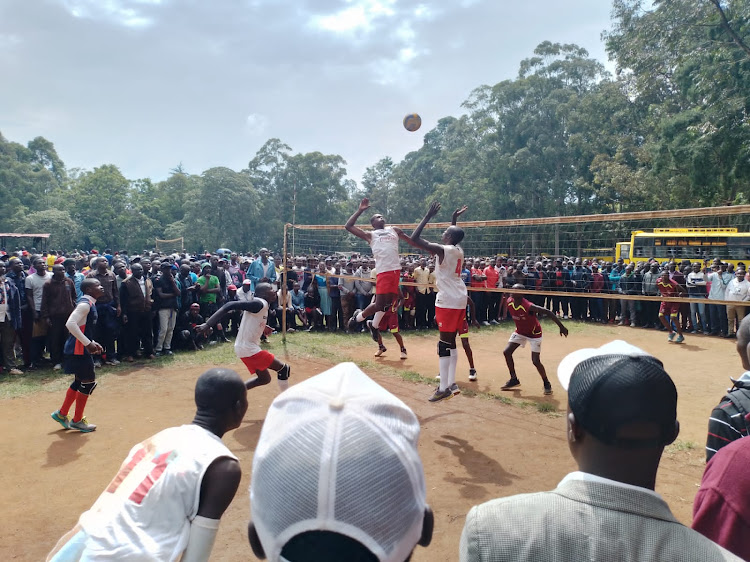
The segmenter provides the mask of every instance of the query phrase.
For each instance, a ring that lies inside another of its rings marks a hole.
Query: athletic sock
[[[455,384],[456,372],[458,357],[458,349],[454,348],[450,350],[450,362],[448,380],[448,385],[449,387]]]
[[[451,361],[451,356],[445,357],[439,357],[439,368],[440,376],[439,391],[445,391],[448,387],[449,373]]]
[[[76,399],[77,391],[72,389],[73,388],[68,388],[66,394],[63,404],[59,411],[62,416],[67,416],[72,405]]]
[[[372,325],[373,329],[379,329],[379,325],[380,321],[385,314],[385,312],[383,311],[379,311],[374,314]]]
[[[74,422],[78,422],[82,419],[84,410],[89,396],[80,392],[77,392],[76,402],[75,409],[75,413],[73,419]]]
[[[278,385],[280,389],[280,393],[288,389],[289,385],[289,383],[288,379],[277,379]]]
[[[360,323],[363,322],[364,322],[365,318],[362,313],[362,311],[361,311],[357,314],[356,319],[356,321]]]

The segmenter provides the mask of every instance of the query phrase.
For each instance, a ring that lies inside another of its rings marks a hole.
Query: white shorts
[[[509,339],[509,343],[514,343],[520,345],[521,347],[525,347],[527,342],[530,344],[530,348],[532,352],[539,353],[541,352],[542,336],[534,338],[529,337],[521,335],[514,331],[511,335]]]

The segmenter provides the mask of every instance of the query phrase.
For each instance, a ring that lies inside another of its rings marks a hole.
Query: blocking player
[[[664,301],[660,303],[659,318],[662,324],[669,330],[668,341],[676,343],[682,343],[684,338],[678,317],[680,306],[680,302],[668,301]],[[663,297],[669,297],[678,296],[686,293],[685,289],[678,283],[669,277],[669,271],[665,270],[661,274],[657,283],[657,287]],[[675,328],[678,334],[675,340]]]
[[[469,323],[478,329],[481,327],[476,318],[475,311],[475,306],[473,300],[467,296],[467,302],[469,306],[470,316],[464,319],[464,321],[458,332],[458,336],[461,342],[470,367],[469,374],[469,381],[473,382],[477,380],[477,375],[473,359],[473,351],[470,345],[469,338]],[[440,375],[436,375],[436,379],[440,380]]]
[[[381,332],[387,330],[392,333],[400,347],[400,359],[404,360],[407,359],[407,351],[405,347],[403,339],[399,332],[399,327],[398,308],[404,303],[404,297],[399,287],[399,298],[392,305],[387,308],[385,315],[381,318],[380,328],[377,332],[378,344],[378,350],[375,354],[376,357],[379,357],[388,350],[384,345]],[[368,329],[372,321],[367,321]]]
[[[521,293],[510,293],[508,301],[508,309],[517,329],[512,333],[504,352],[505,359],[510,373],[510,378],[500,389],[509,390],[521,384],[517,376],[512,355],[518,347],[525,347],[528,342],[530,344],[532,361],[543,381],[545,395],[552,394],[551,383],[547,377],[545,368],[541,362],[540,358],[542,339],[542,329],[538,319],[538,315],[543,315],[551,319],[558,325],[561,336],[568,337],[568,330],[551,310],[535,305],[523,297]],[[522,284],[514,284],[511,288],[522,292],[526,287]]]
[[[195,328],[197,333],[206,334],[226,315],[236,310],[243,313],[235,343],[235,353],[255,376],[245,382],[247,390],[270,383],[271,379],[269,368],[277,372],[278,385],[282,392],[288,388],[288,381],[290,374],[290,366],[278,360],[274,355],[260,347],[261,336],[270,334],[274,329],[267,325],[269,306],[276,302],[277,294],[271,284],[263,282],[256,285],[254,299],[247,301],[232,301],[225,304],[204,323]]]
[[[377,341],[377,331],[387,308],[397,299],[401,268],[398,245],[399,239],[413,245],[412,240],[400,229],[396,227],[387,227],[382,213],[373,215],[370,220],[373,230],[368,232],[361,229],[355,225],[358,218],[370,206],[368,198],[363,198],[357,211],[350,217],[345,226],[346,230],[369,243],[374,257],[377,274],[376,281],[376,299],[363,310],[357,309],[350,320],[348,328],[350,332],[354,331],[357,323],[364,322],[365,318],[374,315],[371,327],[372,338]]]
[[[205,562],[209,560],[222,515],[233,499],[241,479],[240,462],[220,440],[225,433],[239,427],[248,407],[247,391],[240,376],[231,369],[213,368],[201,375],[196,382],[195,391],[196,412],[192,423],[165,429],[133,447],[114,478],[89,510],[81,515],[76,526],[60,540],[46,560],[54,562],[69,562],[83,560],[180,560],[184,562]]]
[[[464,253],[458,245],[464,238],[464,231],[456,225],[457,218],[469,208],[464,206],[454,211],[451,225],[444,232],[441,239],[442,244],[435,244],[421,238],[422,231],[431,218],[437,214],[441,207],[440,203],[433,202],[425,216],[411,235],[411,240],[416,246],[437,256],[435,268],[437,291],[435,314],[435,319],[439,329],[440,338],[438,344],[440,384],[428,401],[435,402],[449,398],[461,392],[455,381],[455,376],[458,357],[456,346],[456,335],[466,320],[467,290],[461,276]]]
[[[104,290],[99,280],[93,277],[84,279],[79,287],[83,294],[78,300],[76,307],[67,320],[66,327],[70,333],[64,345],[65,372],[74,375],[74,380],[68,389],[62,405],[59,410],[52,413],[51,417],[65,429],[74,429],[84,433],[93,432],[97,426],[88,422],[83,414],[88,399],[96,387],[94,361],[92,355],[101,355],[104,347],[91,339],[97,319],[96,301],[104,295]],[[75,401],[75,410],[71,421],[68,414]]]

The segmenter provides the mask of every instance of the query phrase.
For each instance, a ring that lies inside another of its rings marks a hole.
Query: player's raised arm
[[[195,330],[199,334],[204,334],[211,328],[215,327],[225,315],[235,310],[249,311],[255,313],[259,312],[264,306],[262,301],[256,298],[249,301],[231,301],[225,304],[218,310],[203,324],[196,326]]]
[[[362,213],[370,207],[369,200],[368,198],[363,198],[357,210],[349,219],[345,225],[346,230],[369,243],[372,235],[368,232],[361,229],[354,225]]]
[[[436,202],[433,202],[422,220],[413,232],[410,238],[413,245],[419,248],[430,252],[430,253],[438,255],[442,262],[444,255],[443,247],[441,245],[429,242],[421,237],[421,233],[426,225],[439,211],[441,207],[440,203]]]
[[[451,223],[454,227],[457,223],[458,217],[469,209],[467,205],[464,205],[460,208],[455,210],[452,216],[452,223]]]

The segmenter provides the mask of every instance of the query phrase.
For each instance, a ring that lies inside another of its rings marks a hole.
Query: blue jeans
[[[709,304],[710,311],[711,331],[713,333],[721,333],[722,335],[726,335],[727,326],[726,305],[719,305]]]
[[[698,331],[703,331],[705,332],[709,330],[706,320],[705,303],[698,303],[690,302],[690,312],[693,325],[693,328]],[[688,295],[692,298],[697,298],[701,295]]]

